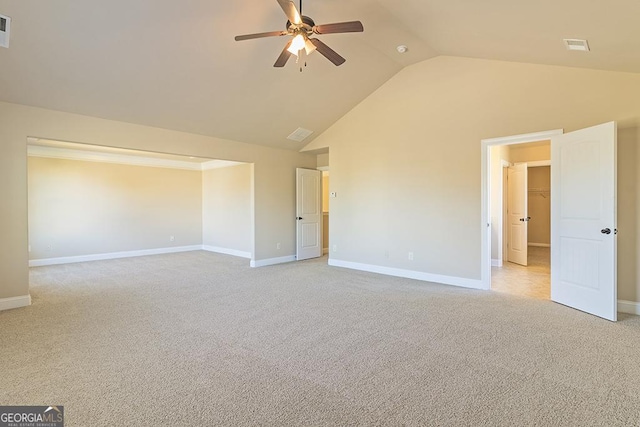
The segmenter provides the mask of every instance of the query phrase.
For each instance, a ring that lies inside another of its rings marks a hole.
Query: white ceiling
[[[303,0],[304,13],[320,24],[361,19],[365,33],[318,36],[348,60],[338,68],[316,53],[309,56],[308,65],[301,74],[293,56],[283,70],[271,67],[287,41],[284,37],[235,42],[234,35],[284,29],[286,19],[275,0],[135,0],[85,1],[71,0],[0,0],[0,13],[13,17],[10,49],[0,48],[0,100],[4,101],[296,150],[300,149],[405,66],[441,54],[634,72],[640,72],[640,2],[633,0],[585,1],[569,0],[540,0],[528,2],[509,0]],[[563,47],[562,38],[588,38],[592,51],[588,53],[569,52]],[[285,138],[299,126],[315,132],[301,144]],[[401,56],[395,49],[400,43],[409,46],[409,52]]]

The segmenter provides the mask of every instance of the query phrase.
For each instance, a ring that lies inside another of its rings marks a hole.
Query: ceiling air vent
[[[11,18],[0,14],[0,46],[3,47],[8,48],[9,46],[10,30]]]
[[[286,138],[297,142],[301,142],[311,135],[313,131],[302,128],[298,128],[291,134]]]
[[[578,51],[583,51],[587,52],[591,50],[590,49],[587,40],[577,39],[564,39],[565,47],[566,45],[567,50]]]

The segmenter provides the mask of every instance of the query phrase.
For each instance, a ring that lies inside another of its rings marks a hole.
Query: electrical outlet
[[[333,248],[333,252],[337,252],[338,250],[338,245],[335,245],[334,243],[332,250]]]
[[[413,261],[414,259],[414,253],[412,252],[408,252],[408,260],[409,260]]]
[[[386,259],[389,259],[390,258],[390,254],[388,250],[384,252],[384,255]]]
[[[169,239],[170,242],[174,242],[175,240],[175,236],[170,236]]]
[[[279,250],[281,249],[281,243],[277,243],[276,245],[276,249]]]

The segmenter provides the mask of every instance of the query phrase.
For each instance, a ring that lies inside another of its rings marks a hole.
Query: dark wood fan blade
[[[271,31],[273,32],[268,32],[252,34],[242,35],[236,36],[235,39],[237,41],[241,41],[245,40],[261,38],[279,36],[283,36],[289,34],[285,31]]]
[[[289,21],[294,24],[301,24],[302,22],[301,17],[293,1],[289,0],[277,0],[280,6],[283,10]]]
[[[318,25],[313,28],[314,33],[319,34],[346,33],[351,32],[364,32],[364,27],[360,21],[352,21],[350,22],[337,23]]]
[[[292,40],[287,43],[282,52],[274,64],[274,67],[284,67],[287,62],[289,58],[292,54],[287,50],[290,46],[292,42]]]
[[[336,52],[321,41],[317,39],[310,39],[310,40],[316,48],[318,52],[324,56],[337,66],[342,65],[346,60],[342,57]]]

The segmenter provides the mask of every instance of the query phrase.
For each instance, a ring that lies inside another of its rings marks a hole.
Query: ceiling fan
[[[337,66],[342,65],[346,60],[336,52],[317,38],[310,38],[315,34],[320,35],[327,34],[357,32],[363,32],[364,30],[362,23],[358,21],[318,25],[308,16],[301,15],[302,9],[302,0],[300,0],[300,13],[292,0],[276,0],[283,10],[288,19],[286,26],[286,30],[236,36],[234,40],[239,41],[252,39],[279,36],[292,36],[293,38],[289,41],[276,61],[273,67],[284,67],[291,55],[299,56],[302,50],[309,54],[316,50],[330,61]]]

